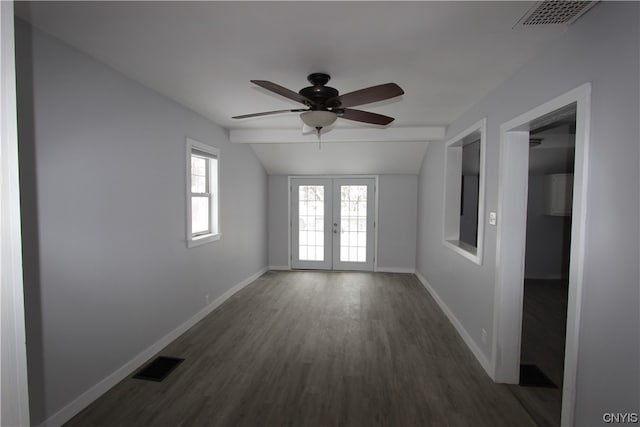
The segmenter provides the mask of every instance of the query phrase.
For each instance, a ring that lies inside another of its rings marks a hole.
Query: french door
[[[374,263],[374,226],[375,178],[291,178],[291,186],[292,268],[308,269],[361,270],[373,271]]]

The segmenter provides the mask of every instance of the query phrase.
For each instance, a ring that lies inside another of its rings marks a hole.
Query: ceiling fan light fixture
[[[314,128],[322,128],[330,125],[334,123],[338,117],[336,113],[330,111],[320,110],[311,110],[313,111],[308,111],[301,114],[300,115],[301,120],[307,125]]]

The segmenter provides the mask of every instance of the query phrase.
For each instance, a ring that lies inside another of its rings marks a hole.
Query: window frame
[[[219,212],[220,201],[219,194],[220,158],[220,149],[199,142],[190,138],[186,138],[186,240],[188,248],[195,247],[221,239],[220,227]],[[192,233],[192,201],[194,197],[207,197],[209,202],[209,224],[207,231],[196,233]],[[191,161],[193,156],[206,159],[206,187],[204,193],[192,193],[192,179]],[[212,160],[216,160],[216,167],[212,168]]]
[[[445,164],[443,216],[443,230],[442,237],[443,245],[455,252],[481,266],[482,260],[484,240],[484,226],[485,194],[486,135],[487,119],[484,118],[445,142]],[[460,240],[460,233],[462,177],[462,147],[471,141],[465,141],[468,137],[477,132],[480,132],[480,150],[477,223],[477,239],[475,247]]]

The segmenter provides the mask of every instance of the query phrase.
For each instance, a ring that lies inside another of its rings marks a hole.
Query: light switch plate
[[[497,213],[495,212],[490,212],[489,215],[489,224],[495,226],[497,223]]]

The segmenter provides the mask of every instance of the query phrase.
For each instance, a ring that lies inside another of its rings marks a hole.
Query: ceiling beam
[[[428,126],[426,127],[397,127],[378,129],[380,128],[337,128],[321,135],[322,142],[395,142],[438,141],[444,139],[446,126]],[[317,142],[317,136],[313,134],[302,134],[301,129],[231,129],[229,133],[230,141],[236,143],[300,143]]]

